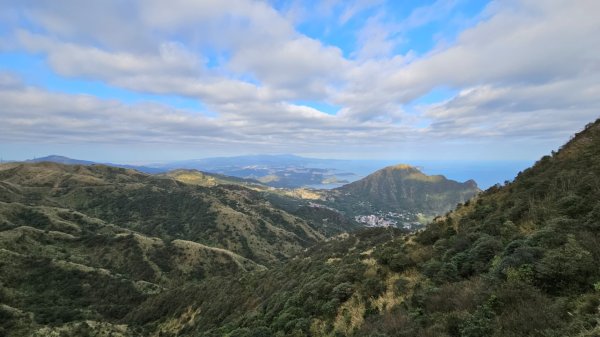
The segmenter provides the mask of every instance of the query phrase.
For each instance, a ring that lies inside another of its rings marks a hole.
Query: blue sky
[[[55,153],[91,160],[137,162],[262,153],[293,153],[328,158],[422,160],[533,160],[563,144],[571,135],[598,116],[600,86],[599,49],[589,38],[600,34],[600,24],[594,15],[600,8],[597,1],[583,0],[576,6],[561,0],[538,1],[530,0],[481,1],[454,0],[410,1],[354,0],[294,1],[209,0],[197,1],[91,1],[59,0],[51,2],[27,1],[2,1],[0,19],[0,157],[18,160]]]

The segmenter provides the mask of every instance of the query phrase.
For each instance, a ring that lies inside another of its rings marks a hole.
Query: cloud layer
[[[399,15],[385,1],[325,1],[312,16],[303,2],[274,3],[245,0],[194,1],[89,1],[61,0],[49,2],[28,1],[3,1],[4,12],[0,26],[0,52],[7,54],[23,53],[42,58],[45,65],[56,75],[67,80],[96,82],[133,93],[180,97],[199,102],[205,110],[176,108],[164,102],[128,103],[120,97],[98,98],[94,92],[66,93],[49,84],[35,85],[21,79],[24,68],[8,63],[0,75],[0,140],[7,146],[21,142],[65,142],[185,144],[191,148],[217,144],[229,153],[252,152],[293,152],[354,157],[364,155],[415,156],[430,160],[455,149],[457,158],[478,158],[491,144],[504,143],[496,147],[498,159],[538,155],[558,145],[600,114],[600,46],[592,38],[600,36],[599,1],[529,0],[492,1],[474,17],[453,20],[461,1],[439,0]],[[411,48],[419,30],[443,19],[460,28],[454,36],[439,39],[424,53]],[[350,42],[337,42],[328,31],[334,30],[353,37]],[[317,24],[323,33],[310,33],[304,27]],[[512,154],[506,144],[521,145]],[[448,94],[442,97],[434,95],[439,89]]]

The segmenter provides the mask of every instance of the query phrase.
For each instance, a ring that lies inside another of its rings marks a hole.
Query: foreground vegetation
[[[600,251],[600,122],[596,122],[575,137],[558,152],[543,158],[533,167],[519,174],[512,183],[492,188],[429,225],[426,230],[416,235],[407,235],[393,230],[375,229],[336,239],[316,247],[279,268],[247,275],[239,280],[215,278],[196,285],[161,294],[141,305],[129,318],[136,324],[164,335],[247,336],[345,336],[597,336],[600,332],[600,271],[598,263]],[[192,320],[183,319],[190,309],[203,313]],[[156,308],[178,308],[156,314]]]

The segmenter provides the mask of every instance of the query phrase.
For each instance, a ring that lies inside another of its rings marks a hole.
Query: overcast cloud
[[[134,151],[137,145],[151,143],[185,150],[183,156],[202,157],[207,146],[219,148],[224,155],[250,153],[296,153],[340,157],[496,159],[532,159],[562,144],[572,134],[599,116],[600,96],[600,31],[600,2],[593,0],[496,0],[475,11],[467,0],[439,0],[401,9],[386,1],[323,1],[317,4],[296,1],[204,0],[74,1],[0,1],[0,119],[0,151],[14,155],[19,143],[57,143],[57,149],[68,149],[67,144],[126,144]],[[32,74],[30,64],[49,69],[46,74]],[[75,84],[64,89],[68,82],[88,84],[78,90]],[[183,106],[173,103],[179,100],[198,103]]]

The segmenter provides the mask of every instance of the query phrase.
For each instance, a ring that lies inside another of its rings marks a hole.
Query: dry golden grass
[[[158,327],[152,337],[158,337],[162,335],[161,332],[165,331],[171,334],[173,333],[177,334],[187,326],[192,326],[195,324],[197,317],[201,314],[201,310],[199,308],[195,309],[189,306],[180,316],[168,319]]]
[[[391,274],[385,281],[386,289],[384,293],[377,298],[372,301],[373,306],[377,308],[380,312],[389,311],[395,306],[400,303],[402,299],[396,295],[395,287],[396,281],[400,280],[400,275],[396,274]]]
[[[365,304],[358,296],[353,296],[352,298],[343,304],[339,307],[338,312],[334,321],[334,330],[340,332],[345,335],[349,335],[355,330],[360,328],[364,322],[364,317],[366,309]]]
[[[333,264],[337,263],[341,261],[341,258],[328,258],[326,262],[328,264]]]
[[[218,184],[217,180],[214,177],[208,176],[199,171],[189,171],[177,171],[169,172],[167,175],[179,181],[187,184],[203,186],[209,187],[210,186],[214,186]]]
[[[284,190],[281,194],[286,195],[295,198],[310,200],[317,200],[322,199],[322,197],[321,193],[314,190],[307,189],[303,188],[299,188],[290,190]]]
[[[97,273],[108,276],[112,276],[110,271],[106,269],[92,267],[81,264],[68,261],[61,260],[57,260],[52,262],[54,265],[67,270],[76,270],[88,273]]]

